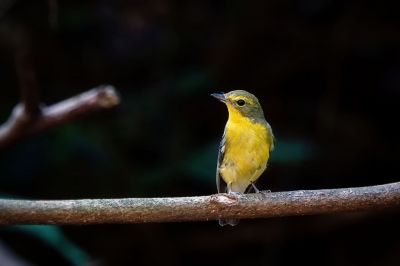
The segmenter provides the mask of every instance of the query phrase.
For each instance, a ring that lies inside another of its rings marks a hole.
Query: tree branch
[[[108,199],[56,200],[10,200],[4,199],[0,200],[0,224],[95,224],[118,223],[136,223],[215,220],[219,218],[260,218],[302,215],[323,214],[356,211],[374,211],[384,208],[400,206],[400,182],[390,184],[366,187],[336,189],[295,191],[260,194],[248,194],[237,197],[225,194],[218,194],[209,196],[166,198],[142,198]]]
[[[119,104],[119,98],[114,88],[108,84],[88,91],[76,96],[50,106],[42,107],[39,114],[34,117],[28,112],[25,109],[25,105],[21,103],[16,106],[7,122],[0,126],[0,148],[22,138],[23,137],[43,131],[65,123],[84,115],[92,112],[113,107]]]

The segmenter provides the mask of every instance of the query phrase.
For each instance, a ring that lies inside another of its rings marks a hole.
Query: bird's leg
[[[255,185],[253,181],[251,184],[256,193],[266,194],[271,193],[271,190],[259,190]]]
[[[260,190],[255,186],[254,182],[251,182],[251,184],[253,188],[255,191],[255,193],[260,193]]]

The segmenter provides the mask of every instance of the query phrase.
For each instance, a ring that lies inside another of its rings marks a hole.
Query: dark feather
[[[226,184],[221,177],[219,172],[219,168],[222,163],[224,158],[225,146],[225,130],[221,141],[219,147],[217,163],[216,176],[216,181],[217,189],[218,193],[226,193],[227,191],[227,186]]]

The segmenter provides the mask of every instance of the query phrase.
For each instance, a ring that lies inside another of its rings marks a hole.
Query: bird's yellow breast
[[[269,158],[269,154],[272,143],[272,134],[266,124],[254,122],[253,120],[243,116],[236,110],[228,107],[229,111],[229,118],[225,130],[225,139],[224,156],[219,170],[222,178],[228,185],[234,191],[243,193],[252,182],[256,181],[265,169]]]

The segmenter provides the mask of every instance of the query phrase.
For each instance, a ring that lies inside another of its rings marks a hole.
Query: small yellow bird
[[[226,104],[228,110],[229,116],[219,148],[216,176],[218,193],[222,193],[239,194],[247,192],[253,188],[257,193],[259,191],[254,184],[266,168],[270,153],[274,147],[274,137],[271,127],[265,119],[262,108],[257,98],[252,94],[243,90],[236,90],[226,93],[214,93],[210,95]],[[228,224],[233,226],[237,224],[239,220],[231,219],[218,221],[221,226]]]

